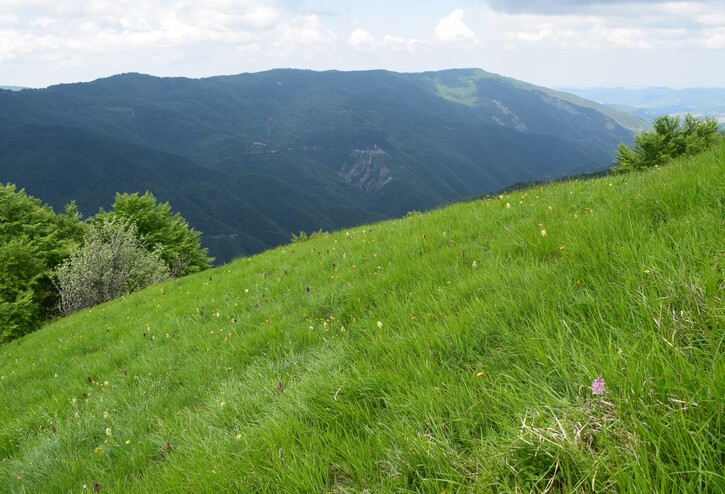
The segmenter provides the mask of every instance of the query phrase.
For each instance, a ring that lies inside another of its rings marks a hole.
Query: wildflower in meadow
[[[547,236],[547,231],[544,229],[542,229],[541,232],[541,236],[543,237]]]
[[[593,382],[591,386],[592,393],[595,395],[600,395],[604,393],[605,389],[605,383],[603,378],[598,378],[593,381]]]
[[[384,324],[380,321],[377,321],[377,327],[380,329],[382,329],[383,325]]]
[[[107,436],[111,436],[112,435],[112,431],[110,427],[108,428],[106,428],[105,432]]]

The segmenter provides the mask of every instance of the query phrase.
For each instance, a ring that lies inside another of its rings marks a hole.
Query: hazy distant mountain
[[[0,86],[0,90],[3,90],[18,91],[26,88],[23,87],[15,86]]]
[[[601,170],[609,166],[617,143],[630,140],[642,121],[573,96],[473,69],[410,74],[377,71],[355,72],[284,70],[201,79],[160,78],[130,73],[86,83],[59,85],[40,90],[0,91],[0,182],[13,182],[57,208],[75,198],[85,215],[111,203],[115,192],[151,191],[186,216],[192,226],[204,232],[203,241],[221,261],[287,241],[291,232],[331,229],[434,207],[460,198],[494,191],[518,182]]]
[[[585,98],[626,111],[633,113],[647,120],[651,121],[658,116],[666,114],[684,114],[689,113],[710,116],[725,122],[725,88],[699,88],[673,89],[662,87],[655,87],[643,89],[608,88],[583,89],[569,88],[564,90]]]

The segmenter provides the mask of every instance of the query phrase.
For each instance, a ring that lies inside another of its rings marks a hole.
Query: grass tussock
[[[725,373],[723,317],[725,193],[725,146],[711,152],[641,173],[535,188],[402,219],[308,239],[204,273],[165,283],[63,319],[0,350],[0,492],[251,492],[723,492]]]

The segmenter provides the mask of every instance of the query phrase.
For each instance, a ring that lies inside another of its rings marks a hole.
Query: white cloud
[[[211,2],[207,1],[178,10],[184,22],[209,30],[244,30],[263,31],[273,29],[284,17],[283,12],[273,7],[257,2],[244,2],[238,3],[234,2],[230,5],[224,5],[228,2]]]
[[[391,35],[387,35],[383,37],[382,44],[387,50],[394,52],[404,52],[402,51],[411,52],[416,51],[426,45],[427,41]]]
[[[358,28],[353,31],[348,39],[348,44],[353,47],[360,50],[368,50],[374,48],[376,44],[376,38],[372,34],[365,30],[360,28]]]
[[[320,69],[332,68],[345,69],[382,68],[411,71],[471,65],[535,82],[548,83],[554,78],[595,79],[598,75],[581,67],[596,66],[609,78],[617,76],[611,60],[622,60],[621,78],[636,78],[639,69],[649,77],[644,61],[656,56],[672,77],[688,78],[698,84],[724,79],[717,51],[725,49],[725,3],[720,0],[479,0],[466,2],[465,14],[452,0],[444,2],[360,2],[352,0],[46,0],[0,0],[0,84],[35,85],[93,78],[131,70],[157,74],[198,76],[269,69],[280,65]]]
[[[6,13],[4,14],[0,14],[0,25],[12,25],[17,24],[19,23],[19,19],[17,15],[10,13]]]
[[[724,26],[706,31],[702,39],[698,40],[697,44],[703,48],[711,50],[725,50],[725,26]]]
[[[437,25],[434,30],[434,38],[439,41],[448,43],[463,42],[476,42],[477,40],[475,33],[464,21],[465,15],[463,9],[456,9],[447,16],[439,20]]]
[[[365,29],[357,28],[351,34],[348,40],[348,44],[359,51],[371,52],[377,50],[388,52],[412,52],[417,51],[424,46],[428,44],[428,41],[387,34],[379,40]]]
[[[323,27],[317,15],[308,15],[294,19],[289,22],[284,22],[279,28],[279,35],[274,43],[274,47],[288,51],[292,50],[304,52],[312,51],[317,52],[323,50],[325,46],[330,44],[337,40],[337,35],[332,31]]]
[[[716,48],[720,46],[718,29],[725,28],[722,23],[712,25],[702,22],[702,7],[687,3],[688,10],[678,3],[651,5],[646,9],[637,11],[632,4],[617,5],[606,14],[561,14],[503,13],[489,10],[486,15],[486,40],[489,45],[501,40],[505,41],[504,45],[508,50],[525,49],[527,45],[540,45],[550,49],[569,48],[584,50],[603,50],[624,48],[634,50],[705,48],[711,46]],[[714,19],[721,19],[725,14],[725,8],[711,12]],[[689,12],[689,17],[681,17],[684,11]]]
[[[595,46],[600,47],[606,46],[618,48],[641,49],[650,49],[654,46],[652,41],[650,41],[649,36],[644,30],[633,28],[614,28],[598,25],[588,32],[589,38]]]

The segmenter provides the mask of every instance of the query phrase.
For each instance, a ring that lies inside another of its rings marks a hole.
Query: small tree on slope
[[[706,150],[713,146],[720,138],[717,121],[711,117],[698,118],[688,113],[682,123],[679,116],[675,117],[665,115],[653,120],[653,131],[644,131],[635,137],[632,150],[621,142],[618,148],[615,162],[619,165],[612,170],[617,173],[624,173],[651,167],[664,165],[672,159],[684,155],[694,155]]]

